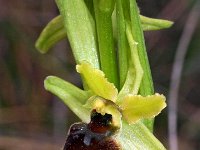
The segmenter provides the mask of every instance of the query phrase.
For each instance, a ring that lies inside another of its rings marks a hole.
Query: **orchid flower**
[[[101,70],[93,68],[89,62],[83,61],[82,63],[76,66],[77,72],[81,74],[89,90],[86,91],[82,90],[75,86],[59,78],[54,76],[50,76],[46,78],[45,82],[45,86],[46,90],[51,92],[56,95],[61,99],[62,99],[65,104],[68,105],[71,110],[84,122],[88,123],[90,120],[90,114],[92,110],[95,110],[103,115],[108,114],[112,114],[112,126],[118,129],[117,132],[118,135],[117,138],[125,140],[124,134],[128,134],[124,130],[127,126],[124,124],[135,125],[141,124],[140,120],[154,117],[159,114],[166,105],[164,96],[156,93],[156,94],[143,97],[143,96],[139,95],[129,94],[122,96],[124,92],[122,87],[122,91],[118,92],[117,88],[111,83],[106,79],[105,75]],[[126,142],[121,142],[123,149],[127,148]]]
[[[56,0],[57,5],[61,14],[54,18],[45,28],[42,32],[36,43],[36,48],[42,53],[46,53],[54,45],[59,41],[67,37],[69,41],[77,65],[76,69],[80,74],[83,82],[84,90],[83,90],[68,82],[54,76],[47,77],[44,82],[45,89],[57,96],[79,117],[82,122],[89,124],[91,113],[94,110],[103,115],[108,114],[112,116],[112,125],[116,130],[114,138],[121,146],[122,150],[139,149],[165,150],[164,147],[152,133],[153,125],[153,118],[156,116],[166,107],[165,96],[154,92],[152,79],[144,40],[143,31],[156,30],[168,28],[173,24],[171,21],[150,18],[140,15],[136,0]],[[115,50],[115,45],[118,50]]]

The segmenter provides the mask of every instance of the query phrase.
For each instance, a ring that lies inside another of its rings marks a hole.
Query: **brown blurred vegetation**
[[[69,47],[69,43],[65,40],[57,44],[50,53],[43,55],[36,51],[34,47],[34,43],[42,29],[52,18],[59,13],[53,0],[17,0],[4,0],[0,2],[0,150],[25,149],[50,149],[55,150],[62,146],[64,142],[68,127],[73,122],[78,120],[58,99],[44,90],[43,85],[44,78],[49,75],[56,75],[81,87],[80,77],[75,73],[75,65],[73,57]],[[146,32],[145,35],[155,86],[156,92],[163,93],[167,96],[168,95],[171,72],[175,51],[186,20],[194,1],[184,0],[138,0],[142,14],[151,17],[168,19],[175,22],[174,26],[170,29],[161,31]],[[200,149],[200,72],[200,25],[198,25],[189,47],[184,66],[181,82],[181,88],[179,94],[178,109],[178,126],[179,144],[181,150],[196,150]],[[167,146],[167,109],[157,118],[155,132],[158,138]]]

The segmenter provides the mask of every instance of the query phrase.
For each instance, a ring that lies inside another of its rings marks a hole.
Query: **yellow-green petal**
[[[166,99],[164,95],[156,94],[154,95],[152,95],[144,97],[140,95],[129,95],[125,97],[124,98],[121,103],[120,106],[122,110],[123,117],[125,118],[127,122],[131,124],[136,122],[141,119],[153,118],[154,117],[160,113],[162,109],[163,109],[166,107],[166,103],[165,101]]]
[[[81,64],[76,66],[77,72],[79,72],[83,77],[83,78],[90,90],[94,92],[94,94],[104,98],[112,101],[115,102],[117,97],[118,92],[116,88],[113,83],[108,82],[107,78],[105,78],[105,74],[100,70],[93,68],[88,62],[84,61]]]

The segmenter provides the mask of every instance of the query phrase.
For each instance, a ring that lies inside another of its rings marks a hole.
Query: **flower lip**
[[[112,119],[112,115],[108,114],[103,115],[99,113],[97,113],[94,109],[91,114],[91,119],[90,123],[87,124],[82,122],[73,124],[70,128],[67,139],[65,145],[64,150],[72,150],[79,149],[80,147],[85,149],[86,150],[103,149],[114,150],[118,150],[120,149],[120,145],[115,141],[114,137],[115,133],[115,129],[112,125],[111,123]]]

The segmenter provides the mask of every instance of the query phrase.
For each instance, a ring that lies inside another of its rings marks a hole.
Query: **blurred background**
[[[19,150],[23,149],[30,150],[34,149],[51,150],[56,150],[62,147],[64,143],[68,129],[71,123],[79,121],[65,105],[58,99],[43,89],[43,81],[47,75],[56,75],[81,87],[81,81],[78,75],[75,71],[75,63],[71,52],[67,40],[58,43],[48,54],[42,55],[35,49],[34,44],[41,31],[52,18],[58,15],[58,11],[54,0],[1,0],[0,3],[0,150]],[[138,0],[141,14],[151,17],[168,19],[176,22],[172,28],[165,30],[149,32],[145,32],[146,41],[154,82],[156,92],[163,93],[168,97],[170,92],[171,76],[175,59],[175,55],[180,44],[181,39],[188,39],[188,45],[186,54],[180,79],[180,89],[178,92],[178,104],[174,103],[178,108],[177,116],[178,128],[178,135],[179,149],[184,150],[196,150],[200,149],[200,20],[196,18],[188,22],[188,16],[191,14],[193,6],[200,0]],[[155,134],[168,148],[168,112],[166,108],[162,114],[157,117],[155,123]],[[190,36],[187,34],[183,35],[186,24],[195,31]]]

